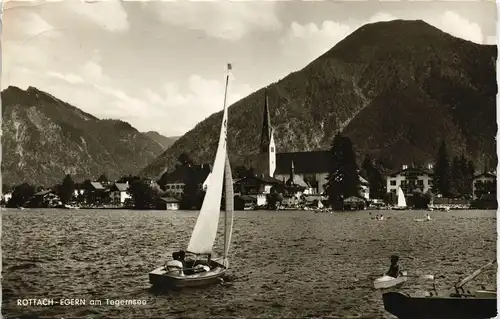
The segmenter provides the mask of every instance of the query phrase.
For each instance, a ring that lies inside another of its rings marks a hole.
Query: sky
[[[201,1],[197,2],[179,1],[86,1],[15,1],[4,2],[3,12],[2,35],[3,62],[1,84],[3,90],[11,85],[25,89],[31,85],[98,117],[125,120],[140,131],[156,131],[167,136],[176,136],[184,134],[210,115],[222,109],[226,63],[232,63],[233,68],[228,93],[229,104],[304,67],[359,27],[367,23],[399,19],[422,20],[452,35],[481,44],[496,44],[496,6],[494,1],[487,0],[469,1],[396,0],[386,1]]]

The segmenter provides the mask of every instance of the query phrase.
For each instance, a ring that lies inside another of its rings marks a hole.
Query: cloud
[[[452,11],[446,11],[434,25],[444,31],[456,37],[458,37],[477,43],[482,44],[484,39],[482,31],[480,26],[476,23],[471,22]]]
[[[32,37],[39,36],[37,37],[56,38],[59,34],[57,29],[43,18],[37,13],[32,11],[30,7],[15,7],[3,13],[2,36],[5,41],[19,40],[24,41]]]
[[[145,92],[149,105],[158,111],[164,110],[161,118],[157,116],[152,118],[154,129],[159,130],[163,127],[171,131],[178,133],[184,133],[206,118],[206,116],[222,110],[224,95],[224,83],[221,81],[203,78],[202,76],[195,74],[190,76],[187,82],[187,86],[185,90],[181,90],[178,85],[172,82],[165,83],[160,92],[154,92],[148,89]],[[247,84],[230,84],[227,99],[228,106],[251,93],[254,90]],[[184,121],[178,121],[181,117]]]
[[[127,31],[130,26],[127,13],[122,6],[121,1],[111,0],[106,1],[86,2],[71,2],[70,10],[102,27],[111,32],[118,32]]]
[[[155,10],[163,22],[188,29],[198,30],[203,31],[210,36],[227,40],[237,40],[242,38],[251,31],[258,30],[274,30],[279,29],[281,25],[276,15],[274,2],[259,2],[255,1],[247,2],[225,1],[203,2],[178,1],[166,3],[162,1],[162,6]]]
[[[83,73],[88,83],[102,83],[106,81],[108,81],[108,77],[104,75],[101,65],[94,61],[90,60],[83,66],[82,70],[82,74]]]
[[[58,72],[49,71],[47,74],[48,77],[58,79],[67,82],[71,84],[79,84],[84,83],[84,82],[83,78],[75,74],[71,73],[65,74],[65,75]]]
[[[180,135],[191,129],[209,115],[222,109],[224,94],[224,82],[212,79],[208,79],[196,74],[190,76],[182,87],[176,82],[167,82],[162,85],[160,90],[154,91],[150,88],[139,91],[126,91],[104,73],[100,64],[94,61],[90,61],[73,73],[63,73],[52,71],[44,73],[45,81],[44,87],[56,96],[100,118],[111,118],[129,121],[133,126],[142,131],[154,130],[175,135]],[[230,83],[228,94],[228,106],[249,94],[254,90],[247,84]]]
[[[300,64],[308,63],[324,53],[345,37],[352,32],[352,28],[348,25],[330,21],[324,21],[321,25],[317,25],[314,23],[310,23],[303,25],[293,21],[286,36],[282,41],[282,45],[284,46],[285,54],[292,58],[298,59]]]
[[[391,21],[397,19],[401,19],[396,17],[391,14],[383,12],[378,12],[369,18],[367,22],[357,26],[355,27],[357,28],[364,24],[369,23],[381,22],[386,21]]]
[[[486,36],[485,39],[484,43],[487,44],[492,45],[496,45],[497,43],[497,37],[495,36]]]
[[[405,17],[397,16],[383,12],[379,12],[364,21],[357,23],[341,23],[327,20],[319,24],[310,23],[303,25],[296,22],[292,22],[285,37],[281,41],[282,47],[286,55],[292,59],[297,68],[302,67],[318,57],[330,49],[347,36],[358,28],[365,24],[398,19],[416,19],[421,17],[411,17],[405,14]],[[454,36],[469,40],[478,43],[483,43],[484,39],[481,29],[477,23],[471,22],[452,11],[447,11],[434,18],[426,19],[426,22]]]
[[[286,55],[293,59],[297,67],[301,67],[315,59],[330,49],[360,26],[369,23],[393,20],[397,18],[387,13],[381,12],[374,15],[364,22],[354,25],[327,20],[320,24],[310,23],[303,25],[296,22],[292,22],[286,35],[281,41],[284,50]]]

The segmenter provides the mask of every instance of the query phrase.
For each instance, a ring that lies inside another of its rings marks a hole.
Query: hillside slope
[[[164,150],[168,149],[179,137],[178,136],[174,137],[167,137],[155,131],[149,131],[144,133],[142,134],[144,134],[150,138],[158,143],[163,149]]]
[[[298,72],[293,73],[268,87],[270,109],[278,152],[302,151],[328,149],[336,132],[340,130],[353,141],[358,157],[368,154],[382,159],[388,168],[411,163],[420,164],[433,160],[442,139],[446,140],[451,152],[455,154],[464,153],[480,167],[485,164],[496,165],[496,67],[497,47],[480,45],[454,37],[422,21],[395,21],[368,24],[358,29],[330,50]],[[232,105],[229,110],[229,150],[233,166],[243,162],[253,154],[257,153],[264,96],[262,88]],[[198,162],[213,161],[222,114],[218,112],[209,117],[179,139],[141,173],[148,176],[156,176],[173,167],[179,154],[186,151]]]
[[[128,123],[117,120],[101,120],[33,87],[23,90],[16,87],[9,87],[2,92],[2,183],[14,185],[27,181],[41,185],[50,186],[61,181],[65,174],[71,174],[75,180],[97,177],[104,173],[112,180],[123,175],[136,173],[160,154],[164,150],[159,144],[134,128]]]

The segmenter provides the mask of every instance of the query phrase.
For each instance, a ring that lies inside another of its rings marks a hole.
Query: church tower
[[[265,91],[264,108],[262,129],[261,133],[260,146],[260,153],[262,158],[265,162],[266,170],[265,172],[266,176],[273,177],[276,167],[276,150],[274,138],[274,131],[271,125],[269,109],[268,96],[266,87]]]

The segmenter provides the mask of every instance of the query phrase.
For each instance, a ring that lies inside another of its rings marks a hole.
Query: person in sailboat
[[[178,252],[176,252],[172,253],[172,257],[174,261],[175,260],[180,261],[183,265],[184,267],[185,263],[185,251],[181,250]]]
[[[402,273],[399,263],[399,256],[395,255],[393,255],[389,258],[391,259],[391,264],[389,269],[386,274],[388,276],[394,277],[395,278],[399,277]]]
[[[173,260],[168,261],[165,268],[166,268],[168,272],[174,272],[178,273],[178,275],[184,276],[183,267],[184,269],[184,264],[185,252],[182,250],[178,252],[174,252],[172,255]]]
[[[210,271],[211,267],[210,269],[211,254],[209,254],[211,253],[207,254],[207,260],[206,264],[204,263],[199,264],[195,266],[194,267],[193,269],[197,272],[199,272]]]

